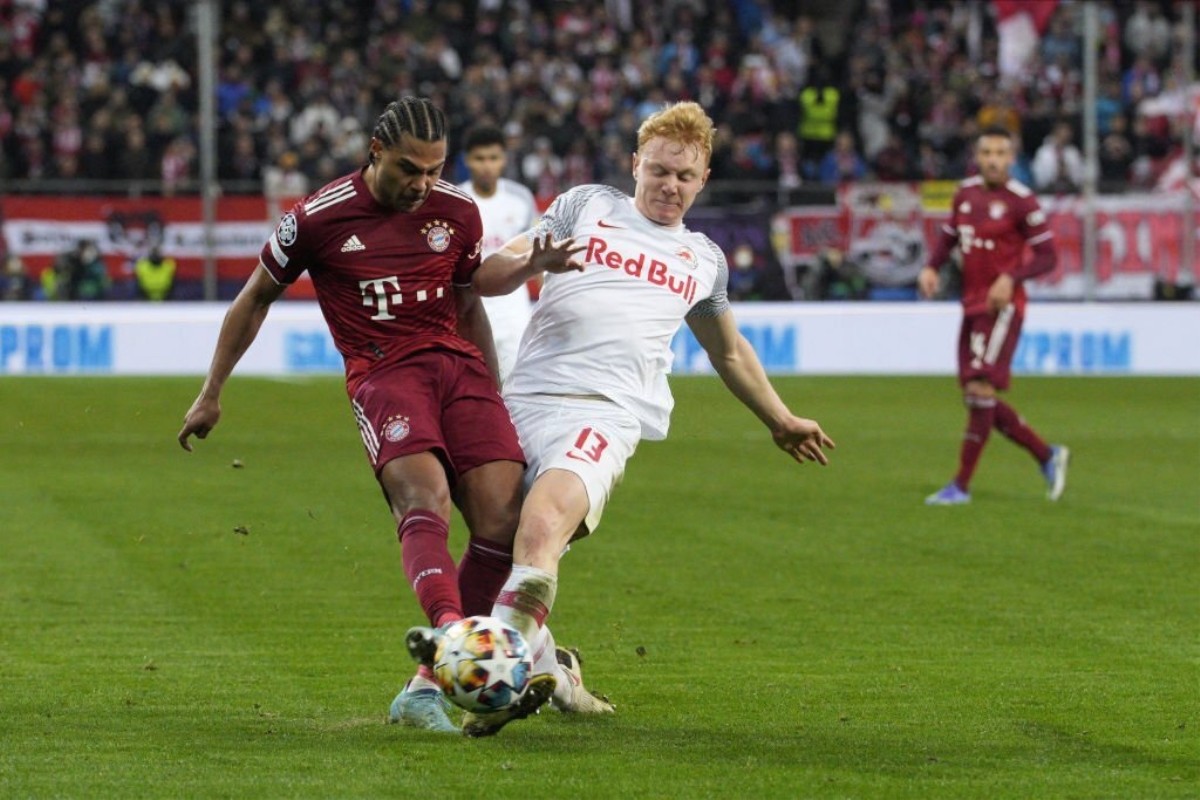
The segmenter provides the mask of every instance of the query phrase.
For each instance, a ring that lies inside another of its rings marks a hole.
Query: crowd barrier
[[[203,375],[207,370],[226,305],[201,303],[138,304],[132,303],[83,304],[15,303],[0,305],[0,375]],[[771,374],[953,375],[960,307],[948,302],[924,303],[745,303],[733,307],[739,326]],[[1200,375],[1200,303],[1137,303],[1078,304],[1045,302],[1030,304],[1014,364],[1016,373],[1045,375]],[[275,304],[258,337],[237,368],[238,374],[285,376],[339,373],[343,366],[315,303],[286,301]],[[700,374],[712,372],[705,354],[685,326],[673,341],[675,374]]]

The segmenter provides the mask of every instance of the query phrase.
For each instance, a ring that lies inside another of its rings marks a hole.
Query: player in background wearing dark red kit
[[[177,438],[191,452],[190,435],[204,439],[219,422],[221,388],[255,337],[273,302],[307,269],[324,317],[345,364],[347,390],[366,451],[396,521],[404,571],[432,625],[441,626],[467,615],[487,614],[512,565],[512,543],[520,512],[524,458],[516,432],[497,390],[495,358],[488,321],[470,282],[480,262],[482,226],[476,204],[458,188],[439,179],[448,154],[443,112],[424,98],[405,97],[388,105],[373,130],[368,164],[297,203],[282,219],[261,252],[260,263],[226,313],[207,378]],[[446,714],[431,672],[422,668],[392,703],[391,721],[434,730],[459,733]],[[462,561],[457,567],[446,546],[452,502],[459,508],[472,534]]]
[[[1031,190],[1008,176],[1015,157],[1010,133],[1004,128],[989,128],[979,136],[974,155],[980,174],[964,181],[954,196],[951,213],[927,265],[918,276],[919,289],[926,298],[935,296],[939,283],[938,271],[956,245],[962,254],[962,295],[963,315],[958,344],[958,375],[968,413],[957,474],[949,484],[925,500],[928,505],[951,505],[970,502],[969,484],[993,427],[1037,458],[1047,485],[1047,498],[1057,501],[1065,488],[1069,454],[1067,446],[1049,446],[997,392],[1008,389],[1013,355],[1019,339],[1026,302],[1023,281],[1053,270],[1056,256],[1046,218]],[[1025,246],[1032,247],[1032,260],[1025,261]]]

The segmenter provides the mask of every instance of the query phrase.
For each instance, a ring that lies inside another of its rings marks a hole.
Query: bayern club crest
[[[385,438],[390,442],[397,442],[408,436],[411,430],[408,417],[389,417],[385,424],[383,433]]]
[[[988,209],[990,218],[994,220],[998,220],[1003,218],[1007,210],[1006,204],[1000,200],[994,200],[989,205]]]
[[[277,227],[276,233],[279,244],[283,247],[290,247],[295,243],[298,230],[298,226],[296,218],[294,214],[290,212],[282,217]]]
[[[445,251],[449,246],[454,232],[447,222],[440,220],[434,220],[424,226],[421,230],[425,236],[427,243],[432,250],[440,253]]]

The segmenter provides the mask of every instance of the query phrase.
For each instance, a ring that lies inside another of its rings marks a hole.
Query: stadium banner
[[[1105,300],[1153,299],[1156,281],[1172,284],[1189,284],[1200,276],[1198,265],[1183,265],[1183,192],[1160,192],[1152,194],[1103,195],[1095,199],[1097,241],[1094,298]],[[772,241],[781,263],[789,269],[811,261],[827,248],[850,252],[856,243],[869,239],[876,228],[898,226],[921,230],[929,252],[950,210],[945,181],[930,184],[878,183],[845,184],[839,192],[838,205],[823,207],[793,207],[777,212],[771,220]],[[1058,262],[1054,272],[1026,284],[1029,297],[1046,300],[1080,300],[1086,297],[1087,284],[1083,266],[1084,200],[1074,196],[1045,196],[1039,198],[1055,237]],[[1191,232],[1199,241],[1195,251],[1200,259],[1200,228]]]
[[[133,303],[0,303],[0,375],[205,375],[227,305],[182,302],[163,304]],[[739,326],[771,374],[953,375],[960,310],[956,303],[825,303],[744,303],[733,306]],[[1128,303],[1076,304],[1031,302],[1013,366],[1017,373],[1035,375],[1200,375],[1200,303]],[[277,303],[236,371],[244,375],[291,376],[341,373],[342,363],[315,302]],[[708,374],[713,371],[702,349],[685,326],[673,341],[674,374]]]
[[[201,201],[196,197],[163,197],[27,196],[0,196],[0,229],[9,250],[21,256],[32,275],[37,276],[80,239],[94,240],[118,289],[115,299],[132,299],[132,264],[155,243],[160,243],[165,254],[177,260],[178,299],[200,299],[204,273],[204,231]],[[842,186],[836,207],[792,207],[775,213],[765,224],[767,213],[724,210],[719,219],[697,219],[694,228],[709,232],[729,256],[742,243],[761,253],[771,245],[783,267],[793,269],[830,247],[847,252],[885,225],[918,228],[930,246],[947,214],[954,183],[922,183],[859,183]],[[1183,195],[1179,192],[1098,196],[1095,207],[1098,236],[1095,299],[1134,300],[1153,298],[1156,280],[1171,284],[1189,284],[1200,270],[1182,264]],[[218,203],[214,242],[220,297],[231,297],[257,264],[258,255],[286,203],[249,195],[222,197]],[[1082,300],[1087,290],[1082,261],[1084,207],[1080,197],[1040,197],[1056,239],[1059,262],[1053,273],[1027,285],[1030,296],[1045,300]],[[288,298],[312,299],[312,287],[306,273],[288,292]]]
[[[8,250],[21,256],[30,274],[38,278],[57,256],[85,239],[95,242],[116,287],[130,284],[133,263],[156,244],[177,262],[176,282],[192,288],[198,300],[205,272],[205,233],[201,200],[197,197],[167,197],[27,196],[11,195],[0,199],[0,226]],[[223,196],[217,203],[214,236],[215,263],[218,283],[238,288],[255,268],[261,250],[281,215],[281,203],[252,195]],[[307,273],[289,291],[289,297],[308,299],[315,297]]]

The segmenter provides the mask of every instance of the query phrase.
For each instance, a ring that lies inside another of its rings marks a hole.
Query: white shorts
[[[595,531],[611,493],[622,478],[627,460],[633,455],[640,440],[641,424],[629,412],[606,400],[543,395],[523,395],[505,396],[505,401],[517,430],[528,465],[525,475],[526,493],[539,475],[549,469],[561,469],[577,475],[583,482],[589,501],[589,510],[584,520],[589,533]]]

